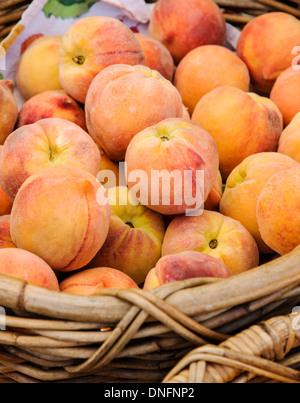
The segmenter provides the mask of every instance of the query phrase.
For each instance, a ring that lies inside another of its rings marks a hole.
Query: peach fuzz
[[[98,148],[88,133],[75,124],[66,120],[57,118],[50,118],[41,120],[33,124],[20,127],[8,137],[1,151],[0,158],[0,184],[8,197],[13,201],[18,190],[24,181],[33,174],[37,174],[46,168],[61,165],[68,165],[85,170],[96,176],[100,169],[101,160],[100,153]]]
[[[176,63],[177,63],[188,53],[192,50],[200,46],[213,44],[222,45],[225,39],[226,31],[226,26],[225,19],[219,7],[211,0],[176,0],[176,2],[172,0],[159,0],[156,3],[151,16],[149,27],[149,34],[167,47],[171,53]]]
[[[18,117],[18,107],[17,102],[14,96],[14,85],[13,81],[5,80],[1,80],[0,83],[0,145],[3,145],[6,139],[13,131],[15,127]]]
[[[136,134],[150,126],[154,125],[167,118],[181,118],[183,114],[182,100],[180,94],[170,81],[165,79],[161,74],[144,66],[113,65],[107,68],[97,75],[91,85],[87,95],[85,108],[88,131],[97,144],[101,147],[112,160],[117,161],[124,160],[127,148],[131,140]]]
[[[231,277],[232,274],[225,264],[213,257],[209,255],[194,251],[187,251],[174,255],[164,256],[157,262],[156,267],[149,272],[144,285],[144,290],[149,291],[162,285],[174,282],[181,281],[192,278],[218,278],[223,279]]]
[[[158,71],[161,75],[173,83],[174,74],[176,69],[173,58],[171,54],[167,48],[160,42],[153,38],[148,35],[137,33],[135,35],[141,46],[146,58],[145,62],[145,66],[149,67],[150,69]]]
[[[248,67],[252,81],[256,89],[262,93],[269,94],[279,74],[292,65],[293,60],[295,56],[293,53],[293,48],[299,45],[300,29],[300,21],[295,17],[287,13],[279,12],[271,12],[255,18],[244,27],[241,33],[237,46],[237,55],[244,61]]]
[[[108,289],[112,288],[117,289],[128,289],[133,288],[138,289],[137,285],[131,278],[121,271],[110,268],[103,267],[101,268],[97,268],[87,269],[73,275],[64,280],[60,284],[60,291],[71,294],[82,295],[88,296],[97,294],[100,291],[104,289]]]
[[[39,257],[25,250],[14,248],[5,248],[0,250],[0,274],[24,280],[31,285],[54,291],[59,291],[59,286],[57,278],[50,266]]]
[[[224,86],[216,89],[205,95],[198,103],[191,119],[209,132],[214,139],[217,145],[220,157],[220,170],[223,178],[225,181],[235,167],[241,163],[247,156],[261,152],[271,152],[277,151],[279,138],[283,130],[283,125],[282,116],[276,105],[269,99],[253,93],[247,93],[235,87],[229,86]]]
[[[11,233],[12,239],[16,246],[38,255],[50,265],[54,270],[63,271],[72,271],[82,268],[92,260],[103,244],[108,234],[110,218],[110,207],[107,203],[100,205],[97,200],[98,192],[104,193],[102,185],[96,181],[96,177],[85,171],[69,166],[60,165],[46,169],[41,173],[33,175],[23,183],[15,199],[11,215]]]
[[[220,204],[220,212],[225,215],[237,220],[251,233],[259,247],[260,252],[264,254],[273,252],[262,239],[258,226],[256,210],[259,196],[266,182],[277,172],[297,167],[299,164],[291,158],[276,152],[259,153],[248,157],[238,166],[231,173],[227,180],[225,188]]]
[[[109,231],[107,238],[104,244],[88,267],[110,267],[121,271],[130,277],[138,284],[143,283],[148,273],[155,265],[160,258],[163,239],[165,231],[165,226],[161,215],[138,203],[134,195],[128,188],[122,186],[108,189],[108,196],[112,212]]]
[[[233,275],[239,274],[255,267],[259,265],[259,253],[257,245],[249,232],[244,228],[240,222],[217,212],[207,211],[205,210],[202,215],[193,217],[181,216],[176,217],[171,223],[167,229],[163,243],[162,256],[175,254],[186,251],[195,251],[207,254],[221,261],[226,265]]]
[[[7,248],[14,248],[16,247],[12,240],[10,232],[10,215],[5,215],[0,217],[0,249]]]
[[[7,196],[4,192],[0,185],[0,216],[6,215],[10,214],[12,207],[12,202]],[[0,154],[1,156],[1,151],[3,147],[4,146],[0,145]],[[0,175],[1,177],[1,172]]]
[[[174,84],[180,93],[184,104],[188,107],[190,114],[192,114],[197,104],[203,96],[218,87],[226,85],[234,86],[246,92],[249,91],[250,77],[248,69],[245,63],[233,52],[222,46],[212,45],[205,45],[197,48],[188,53],[179,64],[175,75]]]
[[[75,22],[67,31],[64,35],[62,41],[62,46],[59,58],[59,75],[60,81],[65,91],[76,100],[84,104],[88,89],[95,76],[105,68],[111,65],[120,64],[136,65],[145,63],[145,56],[139,43],[131,30],[124,24],[116,19],[108,17],[92,17],[82,18]]]
[[[219,205],[222,198],[223,190],[223,180],[220,172],[219,170],[216,182],[204,204],[205,211],[206,210],[215,211],[219,210]]]
[[[277,105],[283,116],[284,121],[284,125],[287,126],[292,120],[296,114],[300,112],[300,70],[295,70],[294,67],[290,67],[282,72],[277,79],[273,87],[270,95],[270,99]]]
[[[24,100],[27,100],[35,95],[48,90],[58,90],[62,89],[59,79],[58,59],[63,37],[59,36],[42,36],[31,43],[20,57],[16,73],[16,84]]]
[[[300,111],[293,119],[290,124],[286,127],[280,137],[279,144],[278,152],[286,155],[296,160],[300,164]]]
[[[300,193],[300,164],[298,167],[288,170],[280,172],[274,175],[268,180],[259,196],[257,207],[257,216],[259,228],[262,238],[269,247],[280,255],[284,255],[293,251],[300,243],[300,211],[299,207]]]
[[[219,164],[219,157],[216,145],[210,134],[193,122],[183,119],[167,119],[154,126],[148,128],[135,136],[128,147],[125,160],[127,164],[127,181],[129,188],[139,187],[140,193],[138,197],[141,203],[164,215],[183,214],[190,210],[198,209],[208,197],[217,180]],[[147,178],[142,179],[138,184],[134,174],[137,169],[143,172]],[[159,185],[154,175],[161,175],[163,183]],[[204,183],[202,183],[202,172],[204,172]],[[173,180],[169,179],[173,176]]]
[[[58,118],[73,122],[79,126],[84,130],[87,131],[85,120],[85,114],[83,108],[67,94],[62,90],[58,90],[54,91],[45,91],[31,98],[26,102],[25,102],[20,111],[18,121],[17,128],[25,125],[32,124],[40,120],[48,118]]]

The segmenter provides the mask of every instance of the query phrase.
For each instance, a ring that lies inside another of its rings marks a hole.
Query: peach
[[[148,273],[155,265],[160,258],[163,239],[165,231],[165,226],[161,215],[138,203],[133,194],[126,187],[109,188],[108,192],[108,196],[112,211],[109,232],[106,240],[103,246],[89,265],[91,267],[110,267],[121,271],[130,277],[138,284],[143,283]]]
[[[208,133],[194,122],[183,119],[167,119],[154,126],[148,128],[136,135],[132,140],[127,151],[125,161],[127,165],[127,185],[134,190],[141,203],[162,214],[167,215],[189,213],[193,214],[198,212],[202,207],[217,180],[219,164],[219,156],[215,142]]]
[[[135,35],[139,42],[145,55],[145,66],[149,67],[150,69],[158,71],[161,75],[167,79],[172,82],[174,77],[175,69],[176,69],[173,58],[171,54],[167,48],[160,42],[153,38],[148,35],[137,33]]]
[[[150,126],[154,125],[165,119],[173,117],[183,117],[183,108],[181,96],[173,84],[156,71],[144,66],[115,65],[107,68],[96,76],[91,85],[87,95],[85,108],[88,131],[97,144],[101,147],[112,160],[117,161],[124,160],[127,148],[131,140],[136,134]]]
[[[184,104],[188,107],[190,114],[192,114],[197,104],[204,95],[216,88],[226,85],[234,86],[246,92],[249,91],[250,77],[248,69],[245,63],[233,52],[222,46],[212,45],[207,45],[196,48],[186,55],[183,60],[179,63],[175,76],[174,84],[180,93]]]
[[[192,121],[196,122],[211,134],[217,145],[220,157],[220,170],[223,178],[225,181],[235,167],[241,163],[247,157],[255,153],[277,151],[279,138],[283,130],[283,125],[282,116],[276,105],[269,99],[253,93],[247,93],[235,87],[229,86],[224,86],[216,89],[205,95],[198,103],[192,116]]]
[[[223,180],[220,172],[219,170],[216,182],[211,191],[207,199],[204,204],[205,211],[206,210],[216,211],[219,209],[219,205],[222,198],[223,190]]]
[[[110,206],[106,204],[99,204],[97,198],[98,192],[103,193],[104,189],[92,174],[77,168],[64,165],[47,168],[42,173],[30,176],[22,185],[15,199],[11,215],[11,238],[18,248],[24,249],[39,256],[49,264],[53,270],[64,271],[72,271],[82,268],[92,260],[103,244],[108,234],[110,218]]]
[[[4,192],[0,185],[0,216],[10,214],[12,207],[12,202],[7,196]],[[0,149],[0,154],[1,156],[1,151],[3,147],[1,144]],[[1,177],[1,172],[0,175]]]
[[[300,70],[295,70],[292,66],[282,72],[277,78],[273,87],[270,95],[270,99],[277,105],[283,116],[284,121],[284,125],[287,126],[295,116],[296,114],[300,112]]]
[[[207,254],[221,261],[226,265],[233,275],[241,273],[258,266],[259,262],[259,253],[257,245],[250,233],[244,228],[240,222],[217,212],[209,211],[205,210],[202,215],[193,217],[179,216],[173,220],[167,229],[163,243],[162,256],[171,255],[186,251],[195,251]]]
[[[263,240],[274,251],[281,255],[287,254],[293,251],[300,243],[300,210],[299,206],[300,196],[300,164],[298,167],[280,172],[274,175],[268,180],[259,196],[257,207],[257,216],[259,229]]]
[[[14,85],[13,81],[6,80],[2,80],[0,83],[0,145],[3,145],[5,141],[9,134],[14,130],[18,117],[18,108],[16,100],[14,96]]]
[[[111,160],[101,148],[99,148],[101,157],[101,162],[100,171],[98,177],[100,183],[107,188],[112,187],[119,186],[120,182],[120,173],[119,164],[118,164]],[[110,175],[112,175],[114,179],[113,178],[113,183],[110,183]],[[109,176],[107,178],[106,175],[107,171]]]
[[[87,269],[73,275],[64,280],[60,284],[60,291],[66,293],[80,295],[84,295],[88,296],[93,295],[104,289],[114,288],[115,289],[126,289],[133,288],[138,289],[137,285],[131,278],[121,271],[110,268],[102,267],[98,268]]]
[[[27,125],[19,128],[9,136],[4,145],[0,155],[0,184],[8,197],[13,201],[22,183],[30,176],[40,172],[45,168],[63,164],[64,165],[70,165],[87,171],[96,176],[100,169],[101,159],[99,149],[89,135],[85,131],[75,124],[66,120],[57,118],[50,118],[41,120],[31,125]]]
[[[10,232],[10,215],[5,215],[0,217],[0,249],[7,248],[14,248],[16,247],[12,240]]]
[[[82,103],[85,103],[86,94],[91,83],[97,74],[110,65],[119,64],[137,65],[145,63],[145,56],[139,43],[130,29],[124,24],[118,20],[113,18],[96,16],[79,19],[67,30],[63,37],[61,50],[59,58],[59,75],[61,83],[66,92],[76,100]]]
[[[40,120],[48,118],[61,118],[72,122],[80,126],[83,130],[87,131],[85,120],[85,114],[83,108],[67,94],[62,90],[57,90],[53,91],[45,91],[29,99],[23,106],[20,111],[17,128],[25,125],[32,124]]]
[[[164,256],[157,262],[156,267],[149,272],[144,285],[144,290],[149,291],[162,285],[174,282],[181,281],[192,278],[220,278],[224,279],[232,276],[232,274],[225,264],[210,255],[194,251],[187,251],[172,255]]]
[[[219,7],[211,0],[173,0],[159,0],[155,5],[150,21],[149,28],[149,35],[164,44],[170,51],[177,64],[187,53],[200,46],[213,44],[222,45],[225,39],[226,31],[225,19]]]
[[[28,284],[54,291],[59,291],[59,286],[57,278],[50,266],[39,257],[27,251],[16,248],[5,248],[0,250],[0,274],[25,280]]]
[[[58,90],[62,89],[59,79],[58,58],[62,42],[62,36],[42,36],[33,41],[26,49],[21,56],[18,65],[16,75],[16,83],[19,91],[24,99],[27,100],[35,95],[48,90]]]
[[[248,157],[232,171],[227,180],[225,188],[220,204],[220,212],[225,215],[239,221],[251,234],[254,238],[262,254],[273,252],[265,243],[262,239],[258,226],[256,210],[259,196],[266,182],[277,172],[297,167],[297,162],[286,156],[275,152],[267,152],[265,153],[259,153]]]
[[[287,155],[295,160],[300,164],[300,111],[292,120],[290,124],[285,128],[280,137],[279,144],[278,152]]]
[[[237,46],[237,55],[245,62],[249,69],[252,82],[257,90],[263,93],[269,94],[276,80],[280,73],[292,65],[293,60],[295,56],[292,52],[294,47],[299,46],[300,28],[300,20],[289,14],[281,12],[271,12],[255,18],[244,27],[241,33]]]

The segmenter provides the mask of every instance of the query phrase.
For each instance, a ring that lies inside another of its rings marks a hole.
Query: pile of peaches
[[[300,68],[295,51],[300,44],[300,21],[289,14],[276,12],[257,17],[242,29],[236,52],[225,47],[226,25],[222,12],[212,0],[158,0],[151,16],[148,35],[133,32],[119,20],[98,16],[78,19],[62,37],[37,34],[23,42],[15,81],[0,81],[0,274],[21,278],[30,284],[52,290],[82,295],[94,295],[104,288],[143,288],[148,291],[166,283],[197,277],[227,278],[255,268],[263,261],[292,252],[300,243]],[[178,204],[178,195],[187,190],[195,196],[199,179],[196,172],[203,172],[204,184],[200,197],[204,210],[194,215],[185,213],[194,206],[185,198]],[[144,172],[149,179],[153,172],[179,173],[182,180],[172,181],[167,190],[163,183],[155,190],[153,180],[134,180],[134,172]],[[24,100],[22,108],[18,108],[15,97],[15,85]],[[125,183],[120,181],[120,163],[125,166]],[[115,183],[108,180],[109,173],[114,173]],[[169,202],[165,203],[165,194],[169,192]]]

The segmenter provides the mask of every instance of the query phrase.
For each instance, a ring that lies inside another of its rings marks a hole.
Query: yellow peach
[[[3,145],[6,139],[13,131],[15,127],[18,117],[18,107],[17,102],[14,96],[14,85],[13,81],[6,80],[2,80],[0,83],[0,145]]]
[[[280,137],[279,144],[278,152],[287,155],[295,160],[300,164],[300,111],[292,120],[290,124],[285,128]]]

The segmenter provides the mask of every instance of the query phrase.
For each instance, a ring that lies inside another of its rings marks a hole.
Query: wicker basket
[[[294,326],[296,316],[289,314],[300,302],[300,247],[289,255],[267,262],[256,269],[226,280],[206,279],[194,279],[166,285],[149,293],[139,290],[106,290],[93,297],[85,297],[53,292],[29,285],[23,281],[0,275],[0,383],[76,382],[93,383],[124,382],[146,383],[179,382],[300,382],[300,372],[296,370],[300,362],[300,335],[299,326]],[[222,6],[227,2],[226,17],[228,21],[243,24],[255,15],[270,11],[264,6],[272,1],[247,2],[254,8],[241,8],[240,1],[217,1]],[[2,38],[8,34],[30,2],[21,0],[2,0],[0,4],[0,34]],[[294,14],[299,11],[294,7]]]

